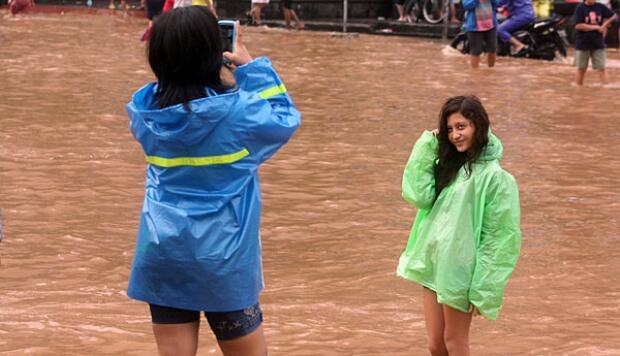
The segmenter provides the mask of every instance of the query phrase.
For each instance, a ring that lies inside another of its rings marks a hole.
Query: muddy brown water
[[[252,54],[270,56],[304,117],[302,127],[292,141],[262,168],[264,208],[262,232],[266,288],[261,299],[271,355],[426,355],[420,286],[395,277],[395,268],[416,211],[400,198],[401,173],[413,143],[423,129],[433,128],[442,100],[451,95],[473,92],[482,98],[505,148],[504,167],[518,179],[522,202],[523,251],[507,290],[499,321],[474,320],[471,341],[473,355],[620,355],[620,186],[619,123],[620,54],[610,49],[608,59],[610,83],[606,88],[596,84],[596,76],[588,71],[585,89],[573,86],[574,70],[569,63],[500,59],[496,69],[467,70],[467,59],[445,50],[442,42],[412,38],[367,36],[336,38],[327,33],[250,28],[245,35]],[[8,355],[143,355],[156,353],[147,306],[128,299],[125,293],[143,191],[145,160],[138,145],[130,135],[124,106],[133,91],[153,78],[144,60],[144,46],[138,40],[146,21],[107,16],[36,14],[21,20],[0,19],[0,204],[4,218],[4,240],[0,244],[0,353]],[[219,354],[213,337],[203,321],[199,355]]]

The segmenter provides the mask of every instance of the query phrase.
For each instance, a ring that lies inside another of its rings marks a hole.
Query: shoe
[[[523,47],[518,51],[513,54],[513,56],[519,58],[526,57],[529,51],[529,45],[528,47],[527,45]]]

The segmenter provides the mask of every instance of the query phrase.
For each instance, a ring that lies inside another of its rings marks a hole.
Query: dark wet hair
[[[147,55],[149,63],[158,81],[158,86],[155,95],[157,107],[161,108],[182,103],[189,110],[188,101],[207,96],[206,87],[210,87],[216,91],[224,91],[232,87],[223,82],[221,72],[223,60],[222,55],[222,46],[217,18],[211,12],[206,6],[190,6],[176,8],[157,17],[153,24],[152,33],[147,48]]]
[[[472,165],[480,156],[483,150],[488,143],[488,133],[490,124],[488,115],[481,102],[476,96],[471,95],[467,96],[457,96],[447,99],[441,109],[439,117],[438,150],[438,162],[434,169],[435,179],[435,197],[438,197],[442,190],[454,180],[460,168],[465,165],[467,174],[471,173]],[[447,125],[449,117],[455,113],[459,113],[473,124],[476,130],[473,139],[472,146],[468,152],[459,152],[449,139]]]

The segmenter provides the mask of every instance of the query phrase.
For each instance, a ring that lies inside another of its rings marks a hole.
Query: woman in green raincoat
[[[504,288],[519,256],[521,236],[519,225],[520,215],[518,189],[514,178],[499,165],[503,149],[500,140],[490,132],[488,114],[476,96],[458,96],[447,99],[441,110],[438,129],[424,132],[415,145],[405,169],[402,185],[403,198],[419,209],[408,242],[400,260],[396,274],[424,286],[424,311],[430,353],[434,355],[469,355],[469,329],[473,314],[480,314],[488,319],[496,320],[502,301]]]

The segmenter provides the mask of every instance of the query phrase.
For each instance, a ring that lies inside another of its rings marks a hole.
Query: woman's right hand
[[[235,66],[240,66],[249,63],[253,59],[247,50],[247,48],[243,44],[241,40],[241,33],[240,28],[238,20],[235,25],[236,27],[236,34],[237,32],[235,43],[235,49],[233,53],[226,51],[223,54],[226,59]]]

